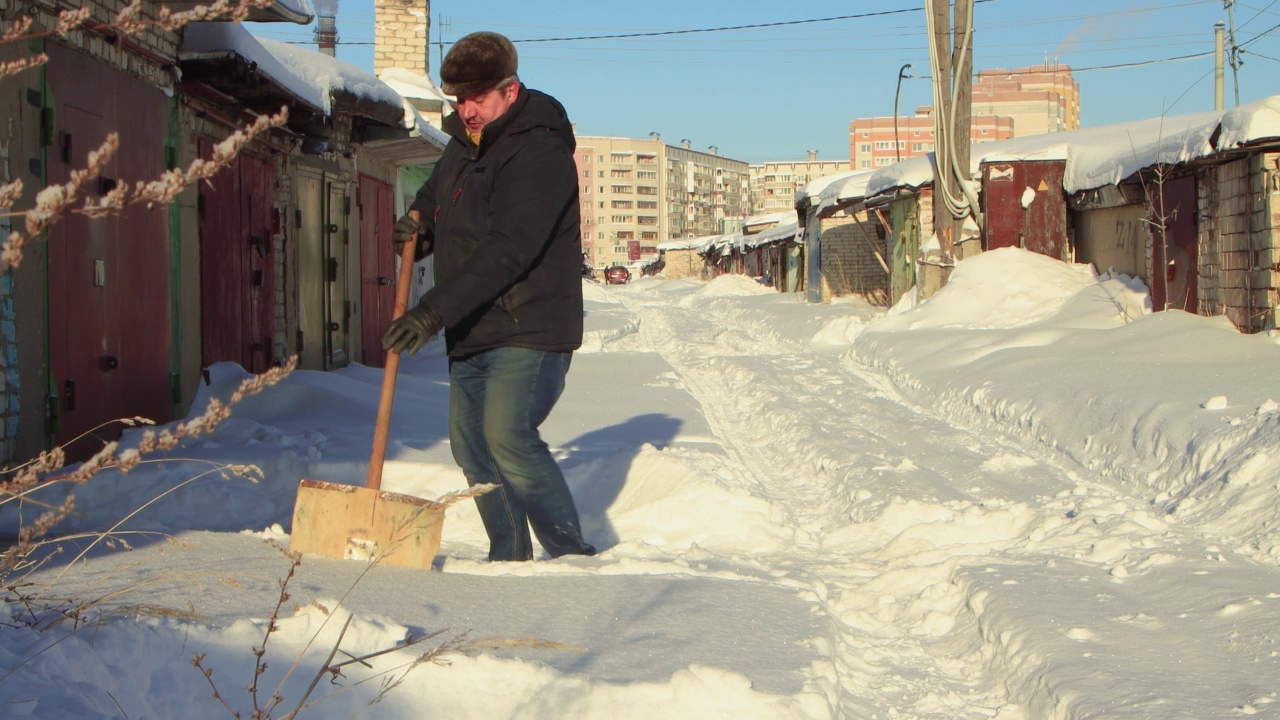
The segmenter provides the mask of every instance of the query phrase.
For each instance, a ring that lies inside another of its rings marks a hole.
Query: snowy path
[[[654,294],[622,291],[615,295],[636,317],[637,334],[616,344],[659,353],[697,402],[735,467],[734,485],[780,509],[797,535],[784,557],[758,556],[752,559],[790,582],[807,582],[830,621],[841,713],[848,717],[881,716],[894,710],[912,717],[1040,717],[1108,703],[1089,696],[1090,687],[1060,687],[1043,650],[1075,658],[1079,644],[1099,639],[1087,620],[1027,644],[1030,628],[1051,627],[1089,606],[1114,614],[1118,635],[1135,632],[1139,649],[1151,640],[1141,635],[1170,629],[1141,611],[1128,613],[1116,591],[1095,586],[1142,571],[1179,559],[1198,561],[1197,550],[1210,544],[1185,531],[1176,531],[1144,510],[1144,501],[1055,465],[1035,443],[965,430],[904,400],[884,374],[855,362],[850,352],[790,341],[733,297],[682,302]],[[1239,588],[1267,579],[1266,571],[1218,558],[1205,559],[1205,588],[1175,587],[1186,579],[1144,578],[1150,598],[1129,598],[1141,605],[1190,591],[1209,599],[1204,615],[1221,617]],[[1119,651],[1092,670],[1101,687],[1127,671],[1138,687],[1150,666]],[[1063,611],[1027,625],[1018,594],[1053,593]],[[1197,647],[1197,654],[1217,654],[1228,664],[1237,650]],[[1253,658],[1265,658],[1273,634],[1252,647]],[[1165,717],[1167,703],[1157,702],[1150,717]],[[1108,528],[1101,543],[1091,527]],[[1196,687],[1194,671],[1186,672],[1188,687]],[[1274,659],[1258,670],[1261,681]]]
[[[378,683],[345,686],[318,717],[605,720],[693,717],[774,720],[914,719],[925,720],[1225,720],[1280,716],[1280,541],[1274,514],[1280,493],[1280,386],[1275,343],[1176,312],[1118,320],[1120,286],[1030,253],[994,251],[964,262],[948,285],[952,298],[887,317],[857,302],[814,305],[731,275],[706,283],[646,279],[621,287],[587,286],[587,339],[574,360],[566,393],[543,429],[579,504],[584,530],[601,555],[517,563],[486,563],[487,539],[470,502],[448,509],[441,552],[431,572],[375,566],[339,604],[365,565],[307,556],[289,586],[291,599],[270,650],[273,682],[304,653],[306,667],[318,666],[336,636],[316,629],[338,604],[355,619],[342,651],[363,654],[436,629],[481,638],[538,638],[560,646],[490,648],[448,655],[448,666],[420,666],[386,701],[370,706]],[[288,561],[263,540],[284,543],[300,477],[363,483],[381,373],[357,365],[334,372],[301,371],[243,404],[213,436],[184,445],[181,458],[261,465],[262,481],[190,477],[199,464],[169,461],[101,477],[76,491],[77,511],[66,531],[104,529],[158,494],[133,526],[165,535],[42,571],[71,597],[103,598],[120,613],[77,632],[0,632],[0,708],[46,717],[226,717],[189,658],[201,651],[230,688],[245,687]],[[466,485],[447,445],[447,366],[437,347],[402,363],[384,488],[434,498]],[[225,396],[246,374],[221,364],[202,393]],[[397,650],[369,672],[414,665],[411,653]],[[304,675],[279,680],[291,702],[305,691]],[[1170,363],[1190,346],[1205,352],[1197,363]]]

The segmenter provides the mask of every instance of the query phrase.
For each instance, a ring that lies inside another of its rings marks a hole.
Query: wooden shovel
[[[388,350],[385,366],[366,487],[326,481],[304,479],[300,481],[291,529],[291,549],[296,552],[310,553],[333,558],[375,560],[391,565],[430,568],[439,549],[445,505],[427,499],[381,490],[381,480],[392,411],[400,355]],[[407,309],[417,236],[404,244],[397,284],[393,317],[400,317]]]

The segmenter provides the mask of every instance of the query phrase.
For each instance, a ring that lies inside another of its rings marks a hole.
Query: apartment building
[[[657,243],[674,238],[719,234],[733,229],[750,211],[748,163],[720,156],[715,146],[704,152],[693,150],[687,140],[676,146],[668,145],[655,133],[646,139],[577,135],[576,161],[580,178],[582,241],[587,262],[597,268],[643,261],[657,255]]]
[[[1069,66],[1047,63],[1042,65],[1010,69],[990,69],[980,71],[973,86],[972,113],[1005,116],[1014,119],[1015,136],[1019,137],[1080,128],[1079,85],[1074,79]]]
[[[850,139],[850,168],[854,170],[870,170],[933,151],[935,142],[932,106],[919,106],[914,116],[894,118],[890,117],[862,118],[851,122]],[[1014,137],[1014,121],[1008,117],[985,115],[974,115],[971,122],[970,141],[975,144]]]
[[[751,209],[750,214],[772,213],[792,209],[796,192],[815,179],[849,171],[850,163],[845,160],[818,160],[816,151],[808,151],[808,160],[768,162],[749,166]]]
[[[972,88],[972,120],[971,139],[974,143],[1076,129],[1080,123],[1080,92],[1069,66],[1052,63],[1021,68],[980,70]],[[850,122],[850,165],[853,170],[872,169],[932,151],[933,147],[933,106],[919,106],[913,116],[896,118],[890,117],[861,118]]]

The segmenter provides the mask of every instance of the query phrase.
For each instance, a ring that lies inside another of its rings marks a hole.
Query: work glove
[[[414,240],[415,236],[423,230],[422,224],[406,213],[394,225],[392,238],[397,256],[403,251],[403,244]]]
[[[436,334],[443,328],[443,322],[439,316],[430,306],[423,302],[392,321],[382,338],[382,345],[384,349],[400,354],[414,355]]]

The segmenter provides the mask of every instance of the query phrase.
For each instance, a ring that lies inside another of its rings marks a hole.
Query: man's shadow
[[[607,515],[608,511],[620,494],[633,461],[644,446],[651,445],[660,449],[669,445],[680,430],[683,421],[669,415],[654,413],[633,417],[622,423],[594,430],[559,446],[564,453],[560,463],[573,493],[586,538],[601,551],[618,544],[619,538]]]

